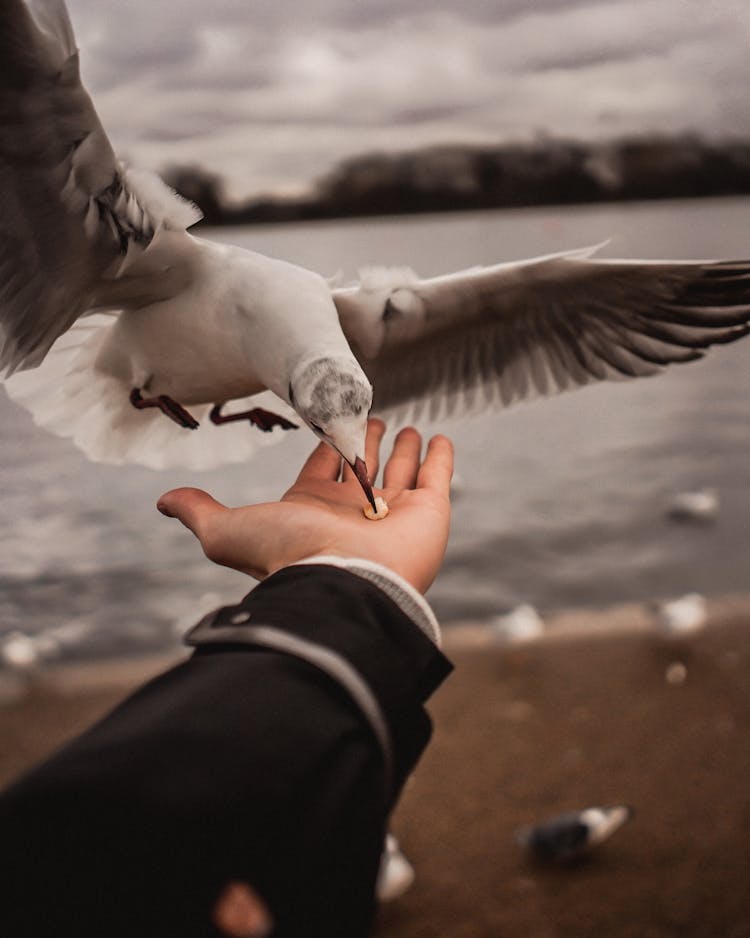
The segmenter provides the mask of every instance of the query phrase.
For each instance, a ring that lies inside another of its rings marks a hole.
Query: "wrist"
[[[370,559],[355,557],[334,550],[295,561],[291,566],[317,564],[323,564],[344,569],[374,584],[393,600],[406,615],[440,648],[441,642],[441,630],[435,615],[428,602],[417,588],[408,580],[390,567]]]

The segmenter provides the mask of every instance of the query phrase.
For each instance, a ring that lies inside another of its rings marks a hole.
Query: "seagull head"
[[[305,364],[294,372],[288,391],[290,404],[315,434],[339,453],[351,467],[373,509],[377,512],[364,456],[368,417],[372,402],[372,387],[356,359],[347,357],[321,357]]]

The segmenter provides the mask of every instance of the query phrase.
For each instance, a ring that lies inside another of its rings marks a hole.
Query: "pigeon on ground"
[[[119,162],[79,77],[79,56],[64,0],[0,0],[0,376],[19,373],[6,384],[9,395],[31,409],[37,422],[74,442],[94,460],[199,468],[248,458],[262,441],[280,437],[234,426],[249,423],[264,431],[304,424],[348,461],[373,504],[364,458],[365,423],[370,412],[396,421],[474,412],[600,380],[651,375],[670,363],[699,359],[708,345],[740,339],[750,329],[750,262],[674,262],[595,259],[593,248],[422,279],[408,269],[368,270],[354,286],[334,288],[316,273],[253,252],[195,237],[186,231],[201,215],[157,178]]]
[[[522,829],[517,832],[517,839],[520,844],[528,849],[537,859],[548,862],[567,862],[581,858],[594,847],[607,839],[627,821],[633,816],[633,809],[625,804],[606,807],[592,806],[580,811],[561,814],[532,827]]]

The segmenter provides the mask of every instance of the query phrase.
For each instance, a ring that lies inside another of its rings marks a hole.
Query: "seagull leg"
[[[131,391],[130,398],[131,404],[138,409],[153,407],[158,408],[169,418],[184,428],[195,429],[199,426],[198,421],[182,406],[167,395],[161,395],[151,398],[143,398],[140,389],[135,388]]]
[[[298,429],[297,425],[283,417],[261,408],[256,408],[234,414],[222,415],[221,411],[224,401],[215,405],[210,412],[209,417],[212,423],[218,425],[247,419],[253,425],[265,432],[269,432],[278,424],[283,430]]]

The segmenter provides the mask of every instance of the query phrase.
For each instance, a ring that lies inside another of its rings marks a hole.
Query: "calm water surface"
[[[747,590],[750,568],[750,498],[746,490],[750,463],[750,340],[714,351],[704,360],[648,380],[599,385],[468,421],[435,425],[454,439],[461,482],[447,562],[429,597],[443,619],[491,615],[524,600],[544,610],[674,595],[695,589],[710,594]],[[274,499],[284,492],[314,440],[302,431],[263,453],[257,462],[204,473],[90,465],[71,443],[36,428],[28,415],[0,392],[3,443],[0,462],[4,531],[0,544],[0,630],[50,634],[64,657],[137,652],[167,646],[208,607],[236,600],[253,584],[246,577],[208,564],[189,532],[155,512],[155,500],[167,488],[187,484],[203,487],[228,504]],[[750,255],[750,199],[728,199],[420,217],[213,231],[209,235],[303,264],[327,275],[354,277],[359,267],[374,264],[408,264],[424,275],[611,240],[602,253],[611,256],[707,258]],[[674,525],[663,512],[671,494],[706,486],[718,488],[723,509],[716,525]]]

